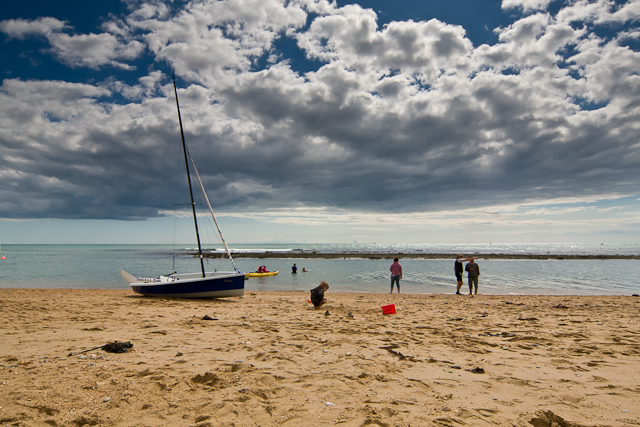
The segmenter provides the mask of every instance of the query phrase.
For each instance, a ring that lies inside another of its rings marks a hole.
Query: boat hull
[[[120,273],[129,283],[134,292],[146,296],[172,298],[219,298],[243,296],[244,292],[244,273],[209,273],[203,278],[200,273],[177,274],[155,278],[136,278],[125,272]],[[132,277],[135,281],[131,282]]]

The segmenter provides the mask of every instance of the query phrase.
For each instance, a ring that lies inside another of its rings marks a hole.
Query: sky
[[[175,74],[186,140],[225,236],[229,243],[467,243],[640,242],[640,0],[359,0],[216,0],[180,1],[103,0],[99,2],[32,0],[5,4],[0,11],[0,239],[2,243],[165,243],[194,241],[172,79]]]

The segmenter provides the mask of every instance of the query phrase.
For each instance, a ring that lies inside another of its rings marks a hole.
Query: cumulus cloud
[[[145,47],[139,42],[134,40],[127,43],[123,43],[112,35],[103,33],[99,34],[78,35],[72,36],[65,34],[57,34],[49,37],[53,52],[62,60],[71,66],[80,67],[97,68],[104,65],[109,65],[125,69],[133,69],[134,67],[120,61],[135,59],[142,51]]]
[[[64,63],[73,67],[85,67],[96,69],[101,66],[108,65],[129,70],[135,67],[120,61],[136,59],[144,49],[144,45],[137,40],[128,40],[121,38],[124,34],[117,30],[115,35],[110,33],[90,34],[80,34],[76,35],[65,33],[72,28],[66,23],[53,18],[40,18],[30,21],[21,19],[9,20],[0,22],[0,31],[12,38],[24,39],[28,37],[42,36],[49,40],[51,52]],[[115,30],[119,28],[115,25],[105,26]]]
[[[399,71],[408,75],[419,76],[420,80],[426,83],[434,82],[443,70],[465,71],[468,55],[472,47],[471,42],[465,38],[465,30],[461,27],[448,25],[434,19],[427,22],[391,22],[381,30],[377,26],[375,13],[371,10],[363,10],[358,6],[346,6],[338,13],[315,19],[307,32],[298,35],[299,45],[312,57],[327,62],[335,61],[341,63],[343,67],[364,72],[373,72],[387,75]]]
[[[394,21],[380,27],[375,11],[355,5],[340,6],[324,1],[231,0],[190,2],[175,10],[162,3],[131,3],[129,15],[104,23],[99,34],[71,34],[69,24],[58,21],[1,22],[0,30],[15,39],[44,35],[57,59],[74,67],[134,69],[132,63],[144,51],[151,55],[148,70],[137,70],[134,75],[91,84],[5,79],[0,90],[0,109],[3,182],[11,183],[0,189],[0,216],[142,219],[159,215],[174,202],[167,200],[167,171],[175,169],[179,138],[170,77],[160,71],[168,64],[178,77],[186,137],[216,208],[240,215],[258,211],[357,212],[359,216],[394,215],[430,218],[475,206],[474,214],[492,207],[539,205],[558,199],[590,200],[637,193],[640,164],[637,124],[640,120],[640,56],[634,46],[637,0],[618,5],[605,0],[567,3],[555,14],[546,10],[550,1],[502,1],[503,8],[523,11],[510,24],[496,30],[498,42],[474,47],[462,27],[433,19],[425,21]],[[285,42],[316,68],[301,72],[281,44]],[[616,22],[621,30],[603,35],[593,29]]]
[[[11,38],[24,39],[31,36],[43,36],[66,29],[69,26],[64,22],[54,18],[44,17],[32,21],[21,19],[8,20],[0,22],[0,31],[2,32]]]
[[[582,0],[578,0],[574,4],[559,11],[558,16],[558,20],[568,22],[572,22],[603,25],[615,23],[637,23],[640,18],[640,1],[636,0],[630,0],[622,4],[609,0],[598,0],[594,1]]]
[[[172,65],[178,73],[193,81],[213,86],[233,84],[233,79],[237,74],[249,71],[255,66],[255,62],[270,51],[274,42],[283,32],[301,27],[306,23],[307,14],[297,2],[283,3],[279,1],[241,0],[230,0],[222,2],[205,1],[188,3],[184,9],[173,16],[167,18],[163,12],[152,12],[147,5],[143,6],[145,13],[133,13],[128,20],[129,25],[136,30],[143,31],[145,41],[158,60],[166,61]]]
[[[546,10],[552,0],[502,0],[502,8],[507,9],[513,9],[520,8],[525,12],[539,10]]]

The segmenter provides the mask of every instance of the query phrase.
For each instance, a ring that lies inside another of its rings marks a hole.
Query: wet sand
[[[482,296],[327,293],[328,306],[312,309],[306,292],[251,292],[240,298],[217,300],[181,300],[144,298],[125,290],[0,289],[0,424],[15,426],[161,426],[170,425],[209,426],[423,426],[640,426],[640,297],[620,296]],[[78,353],[114,341],[131,341],[132,349],[116,355],[100,349]],[[382,315],[381,305],[395,304],[396,314]]]

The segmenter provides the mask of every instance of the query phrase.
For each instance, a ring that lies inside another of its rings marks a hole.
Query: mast
[[[189,169],[189,163],[187,157],[187,150],[186,146],[181,118],[180,110],[176,85],[175,76],[172,74],[177,109],[181,135],[187,175],[193,216],[196,235],[197,238],[198,250],[200,260],[202,275],[203,279],[205,276],[205,270],[202,251],[198,227],[195,205]]]

